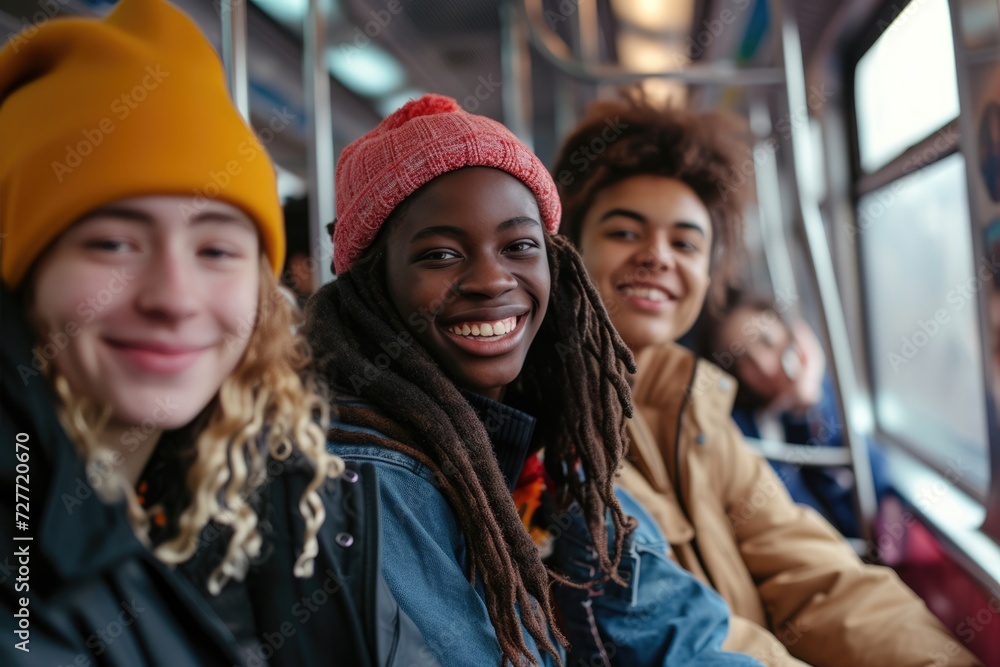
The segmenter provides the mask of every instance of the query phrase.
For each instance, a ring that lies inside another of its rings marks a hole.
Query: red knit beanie
[[[371,243],[392,211],[412,193],[438,176],[464,167],[483,166],[502,170],[521,180],[535,194],[545,228],[553,235],[558,229],[561,207],[555,184],[542,162],[503,125],[491,119],[464,111],[454,99],[439,95],[426,95],[418,100],[412,100],[382,121],[376,128],[344,148],[338,163],[335,177],[337,218],[334,228],[334,263],[337,274],[347,271]]]

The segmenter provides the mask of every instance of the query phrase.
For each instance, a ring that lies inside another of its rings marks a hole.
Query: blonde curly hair
[[[327,515],[318,491],[327,478],[341,475],[345,463],[326,449],[325,428],[329,421],[329,401],[322,388],[302,374],[312,359],[307,342],[294,331],[302,315],[281,292],[266,259],[262,258],[257,317],[246,349],[236,368],[223,382],[215,398],[201,415],[204,425],[197,434],[194,446],[195,458],[186,474],[191,500],[177,518],[177,533],[153,549],[156,556],[167,564],[180,564],[191,558],[197,549],[201,532],[212,520],[233,530],[224,558],[207,580],[208,590],[216,595],[229,579],[243,580],[252,561],[261,554],[262,539],[258,529],[258,515],[248,500],[268,482],[268,459],[284,462],[297,450],[313,466],[313,476],[297,506],[305,523],[304,543],[292,571],[296,577],[311,577],[318,548],[317,535]],[[150,518],[157,508],[142,508],[131,485],[110,463],[115,452],[100,444],[101,433],[111,413],[72,391],[64,377],[54,373],[53,381],[60,400],[60,420],[86,460],[88,478],[102,499],[109,502],[124,498],[130,520],[138,538],[149,546]]]

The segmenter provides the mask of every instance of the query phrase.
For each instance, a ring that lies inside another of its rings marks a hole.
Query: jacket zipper
[[[694,529],[695,524],[688,509],[686,498],[688,489],[682,488],[681,481],[682,477],[681,468],[683,458],[681,454],[682,445],[681,434],[684,416],[690,396],[694,378],[697,371],[698,361],[696,357],[692,371],[685,386],[685,392],[680,408],[675,436],[675,463],[674,474],[675,478],[672,482],[676,491],[678,502],[682,512]],[[713,589],[719,591],[711,573],[704,561],[698,543],[698,533],[696,529],[690,543],[696,558],[701,568]]]
[[[371,614],[370,634],[368,641],[372,648],[373,657],[376,662],[380,659],[377,633],[378,623],[377,605],[378,593],[378,579],[380,567],[379,551],[380,547],[380,510],[378,481],[374,464],[365,463],[360,466],[360,473],[367,482],[362,487],[362,502],[364,510],[361,514],[367,524],[361,527],[367,534],[364,540],[363,553],[365,568],[363,583],[362,600],[372,601],[372,610],[361,610]],[[398,639],[396,634],[389,649],[386,664],[392,664],[394,660]]]

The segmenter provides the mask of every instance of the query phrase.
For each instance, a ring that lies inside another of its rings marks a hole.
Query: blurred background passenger
[[[307,197],[288,197],[283,207],[284,222],[287,241],[286,257],[281,276],[282,285],[288,288],[295,294],[298,305],[302,307],[316,289],[313,269],[316,263],[311,257],[309,227],[309,201]]]
[[[832,380],[826,372],[825,358],[821,345],[807,323],[799,318],[789,321],[769,299],[733,290],[728,294],[726,307],[716,315],[709,314],[700,325],[697,345],[701,354],[735,376],[739,384],[732,411],[733,419],[747,437],[811,446],[840,447],[844,445],[842,424],[837,408]],[[796,502],[807,504],[817,510],[844,535],[857,537],[861,534],[852,498],[853,476],[848,468],[823,468],[786,462],[771,462],[773,467]],[[874,442],[867,441],[877,497],[881,498],[888,489],[885,457]]]

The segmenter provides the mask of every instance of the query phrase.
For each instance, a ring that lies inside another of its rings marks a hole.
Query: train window
[[[861,167],[869,173],[883,166],[906,149],[958,116],[959,104],[954,51],[948,4],[946,0],[922,0],[910,4],[893,18],[880,20],[879,25],[885,29],[868,51],[858,61],[855,76],[855,91],[859,156]]]
[[[949,6],[946,0],[913,0],[900,11],[896,4],[886,5],[855,60],[853,88],[856,150],[856,235],[863,278],[868,362],[877,430],[885,439],[900,445],[947,477],[951,482],[983,502],[989,491],[989,442],[983,380],[978,306],[981,284],[977,284],[965,156],[960,149],[957,119],[959,108],[956,61]]]
[[[964,158],[961,154],[953,154],[859,198],[859,224],[862,260],[865,272],[871,372],[875,391],[875,415],[882,431],[907,444],[954,481],[985,495],[987,488],[988,453],[977,317],[978,292],[972,257]]]

